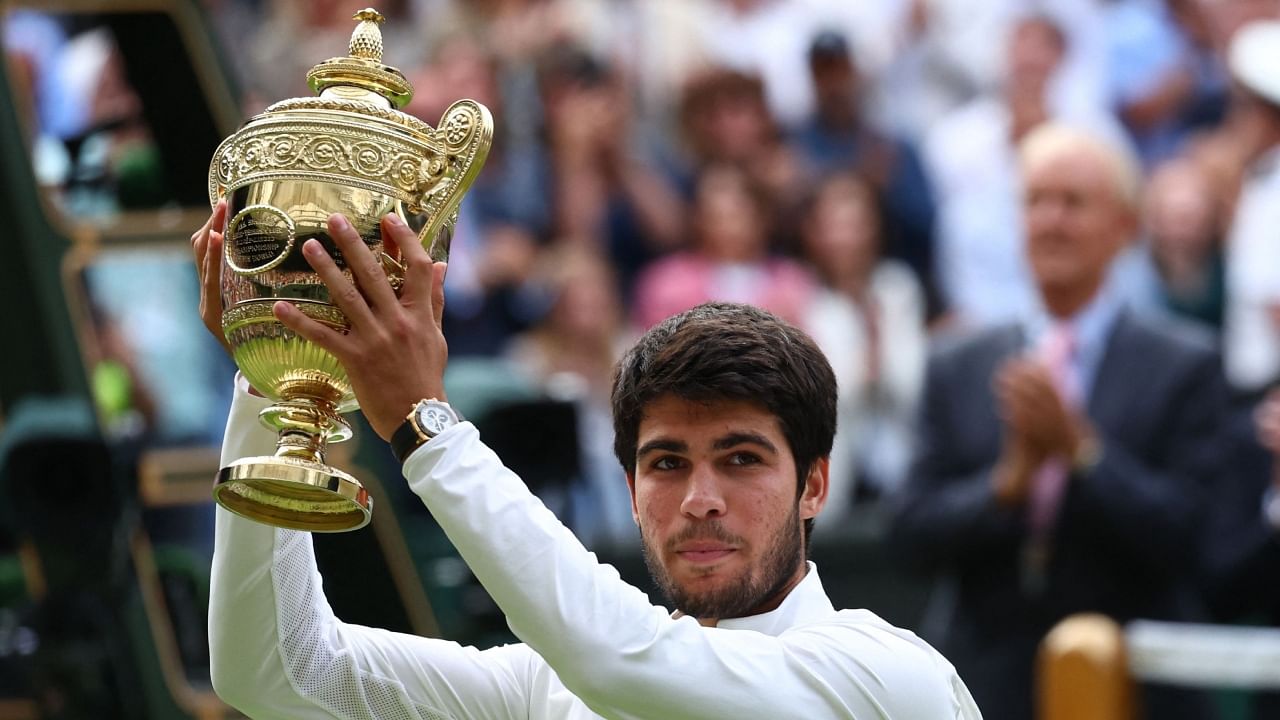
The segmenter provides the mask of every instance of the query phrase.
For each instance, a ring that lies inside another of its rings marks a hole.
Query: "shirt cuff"
[[[412,477],[411,466],[415,464],[413,459],[425,457],[422,451],[429,447],[439,447],[450,443],[450,438],[463,434],[462,428],[474,430],[474,426],[470,422],[463,419],[459,416],[460,422],[449,427],[439,434],[429,439],[414,449],[406,456],[402,465],[402,474],[407,478]]]
[[[270,399],[249,393],[249,384],[238,371],[235,378],[235,389],[224,436],[221,463],[224,467],[233,461],[245,457],[275,454],[277,435],[259,421],[260,413],[272,404]]]

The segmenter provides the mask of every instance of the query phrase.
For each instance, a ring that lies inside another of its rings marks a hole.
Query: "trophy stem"
[[[322,434],[315,434],[289,429],[279,431],[277,443],[276,457],[292,457],[322,464],[326,463],[325,453],[327,445]]]
[[[312,396],[295,395],[278,401],[260,413],[260,420],[278,433],[276,457],[293,457],[323,464],[328,443],[345,441],[353,435],[350,424],[337,413],[335,404],[325,399]]]
[[[240,459],[221,469],[215,484],[214,497],[223,507],[247,518],[280,527],[323,532],[338,532],[363,527],[370,519],[372,502],[364,488],[355,478],[325,463],[326,443],[350,439],[351,426],[337,413],[333,403],[313,397],[292,397],[275,403],[260,413],[261,421],[279,433],[275,455]]]

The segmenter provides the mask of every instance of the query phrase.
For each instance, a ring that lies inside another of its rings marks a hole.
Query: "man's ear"
[[[811,467],[799,500],[799,515],[802,520],[813,518],[819,514],[827,502],[829,487],[829,457],[825,456],[817,459]]]
[[[634,472],[626,472],[626,479],[630,495],[633,519],[638,527],[640,524],[636,492]]]

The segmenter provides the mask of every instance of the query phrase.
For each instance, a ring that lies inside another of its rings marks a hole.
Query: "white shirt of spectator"
[[[1224,336],[1224,362],[1227,379],[1233,387],[1243,390],[1257,390],[1280,376],[1280,269],[1280,147],[1276,147],[1255,163],[1243,186],[1230,232],[1226,250],[1227,296]]]

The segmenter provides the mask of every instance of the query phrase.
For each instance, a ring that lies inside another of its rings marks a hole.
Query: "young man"
[[[979,718],[978,710],[950,664],[920,640],[864,611],[834,611],[806,554],[806,526],[825,504],[835,412],[835,384],[829,365],[809,338],[765,312],[738,305],[705,305],[668,320],[651,330],[620,364],[613,396],[618,455],[625,468],[649,566],[677,612],[659,609],[608,566],[601,565],[483,444],[471,423],[453,422],[419,446],[403,448],[404,475],[505,614],[521,644],[484,650],[341,623],[326,604],[309,534],[258,525],[219,509],[210,614],[213,685],[224,699],[253,718],[920,718]],[[347,335],[316,325],[284,302],[276,306],[277,317],[291,329],[331,350],[347,367],[364,413],[378,435],[388,440],[420,401],[442,402],[446,344],[439,329],[444,265],[432,263],[409,229],[390,215],[382,224],[409,268],[401,296],[393,294],[378,264],[344,217],[332,216],[328,226],[361,291],[357,291],[314,240],[303,249],[352,325]],[[224,460],[270,451],[273,441],[254,416],[266,402],[250,395],[241,379],[223,451]],[[202,314],[210,328],[218,327],[217,270],[204,272]],[[193,238],[199,266],[216,265],[222,238],[207,228]]]

